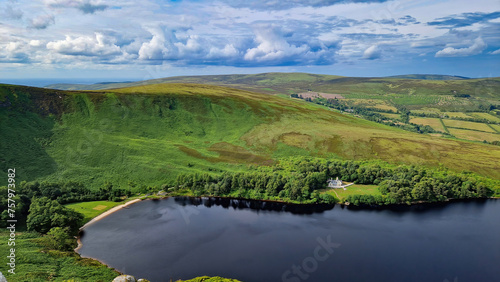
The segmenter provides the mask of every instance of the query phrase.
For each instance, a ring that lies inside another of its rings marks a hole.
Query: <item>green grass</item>
[[[20,282],[24,281],[28,282],[49,281],[96,281],[108,282],[113,280],[119,273],[96,261],[91,259],[82,258],[74,252],[46,251],[39,242],[41,235],[29,232],[16,232],[16,265],[15,274],[11,274],[7,272],[10,268],[4,263],[0,264],[0,270],[6,277],[8,282]],[[9,232],[0,231],[0,252],[4,261],[6,255],[10,253],[7,251],[11,248],[7,244],[9,236]]]
[[[496,132],[486,124],[482,123],[465,121],[455,120],[444,119],[443,121],[445,125],[449,128],[451,127],[455,128],[473,130],[487,132]]]
[[[496,131],[498,133],[500,133],[500,125],[492,124],[490,124],[490,127]]]
[[[346,187],[346,190],[340,189],[327,189],[322,191],[321,193],[326,193],[331,195],[340,200],[340,202],[344,202],[346,198],[350,195],[364,195],[362,194],[369,195],[381,195],[381,194],[378,189],[378,185],[367,185],[355,184],[348,187]]]
[[[219,173],[223,171],[246,171],[248,165],[266,165],[274,163],[280,158],[298,154],[322,157],[361,160],[378,159],[392,163],[422,164],[429,166],[445,166],[455,170],[470,170],[489,177],[500,178],[500,148],[416,134],[346,115],[303,101],[222,87],[191,84],[160,84],[97,92],[68,92],[29,88],[12,88],[6,93],[16,106],[0,108],[0,124],[7,137],[0,155],[5,161],[0,163],[2,173],[12,166],[19,170],[18,181],[31,180],[59,182],[77,181],[95,190],[110,181],[114,186],[129,189],[129,183],[134,183],[133,187],[171,185],[179,173]]]
[[[425,118],[417,117],[413,117],[410,119],[410,123],[425,125],[428,125],[437,131],[444,132],[445,130],[441,121],[441,119],[437,118]]]
[[[417,110],[413,110],[411,111],[412,113],[421,114],[441,114],[441,111],[439,109],[435,108],[424,107]]]
[[[399,121],[401,119],[401,115],[397,114],[385,113],[381,113],[381,115],[385,116],[395,121]]]
[[[443,113],[445,114],[449,117],[466,118],[471,118],[471,116],[465,113],[459,112],[447,112]]]
[[[461,129],[453,128],[449,128],[450,133],[456,137],[462,139],[474,141],[479,141],[481,142],[485,140],[489,142],[498,141],[500,141],[500,134],[496,133],[490,133],[478,131]]]
[[[488,113],[482,112],[472,112],[474,113],[468,113],[473,117],[484,119],[494,122],[498,123],[499,121],[500,123],[500,118],[496,116],[492,115]]]
[[[87,222],[93,218],[106,211],[114,207],[125,203],[123,202],[100,201],[93,201],[89,202],[74,203],[65,205],[67,207],[83,214],[84,216],[84,221]]]

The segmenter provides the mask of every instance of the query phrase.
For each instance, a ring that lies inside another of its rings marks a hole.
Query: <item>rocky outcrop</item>
[[[111,282],[150,282],[149,280],[143,279],[142,278],[137,280],[136,280],[134,276],[128,275],[121,275],[117,277]]]

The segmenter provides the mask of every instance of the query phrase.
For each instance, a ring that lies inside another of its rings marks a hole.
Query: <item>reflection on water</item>
[[[292,205],[273,202],[252,201],[221,198],[185,198],[181,197],[157,201],[143,201],[113,214],[86,228],[82,239],[83,247],[78,251],[84,256],[96,258],[125,273],[155,281],[168,281],[205,275],[230,277],[246,281],[452,281],[456,278],[460,281],[494,281],[499,277],[500,245],[498,238],[500,231],[500,201],[493,200],[458,202],[448,204],[407,206],[371,210],[346,208],[337,205],[309,206]]]
[[[325,204],[288,204],[272,201],[263,201],[253,200],[237,199],[214,197],[202,197],[198,198],[192,197],[175,197],[174,199],[176,203],[183,206],[190,205],[198,206],[203,205],[208,208],[215,206],[220,206],[226,209],[230,207],[234,209],[250,209],[260,211],[265,211],[288,212],[295,214],[305,214],[320,213],[324,211],[333,209],[335,205]]]

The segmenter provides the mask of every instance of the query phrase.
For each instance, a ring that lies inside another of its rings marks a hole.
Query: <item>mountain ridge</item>
[[[281,78],[292,83],[297,83],[297,81],[320,82],[331,82],[338,78],[348,79],[352,81],[366,81],[388,79],[393,79],[430,80],[440,81],[479,79],[479,80],[496,79],[494,78],[468,78],[459,76],[427,74],[417,74],[401,75],[381,77],[352,77],[333,75],[326,75],[306,73],[272,73],[248,74],[207,75],[195,76],[177,76],[130,82],[105,82],[90,84],[72,84],[64,83],[47,85],[46,88],[65,90],[98,90],[127,87],[160,83],[171,82],[181,82],[204,83],[222,85],[226,85],[251,84],[251,82],[258,82],[264,80],[270,81],[277,80],[276,78]]]

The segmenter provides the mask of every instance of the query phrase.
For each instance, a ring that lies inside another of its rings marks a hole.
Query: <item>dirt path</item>
[[[333,191],[336,195],[337,197],[337,199],[341,200],[341,199],[336,192],[334,188]]]

